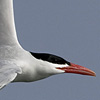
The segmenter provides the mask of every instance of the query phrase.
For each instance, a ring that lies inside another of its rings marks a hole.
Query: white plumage
[[[57,57],[54,59],[54,64],[50,58],[51,61],[49,63],[49,60],[46,61],[46,60],[39,59],[33,55],[29,52],[23,49],[20,45],[17,39],[15,27],[14,21],[13,8],[13,0],[0,0],[0,88],[2,88],[6,85],[11,82],[29,82],[34,81],[45,78],[52,75],[66,72],[67,74],[67,68],[70,68],[67,66],[71,66],[71,63],[65,61],[61,58],[58,59]],[[83,74],[95,76],[95,73],[92,71],[88,69],[87,74],[85,70],[84,71],[84,72],[78,74]],[[59,59],[66,63],[62,64],[64,63],[57,64],[57,61],[55,60],[59,60]],[[47,56],[50,57],[51,55]],[[74,69],[77,70],[77,69],[78,68]],[[84,69],[83,67],[82,71]],[[54,56],[53,54],[52,57]],[[73,72],[76,73],[78,72]]]

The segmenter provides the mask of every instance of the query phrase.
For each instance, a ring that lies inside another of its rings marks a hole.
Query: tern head
[[[62,58],[58,56],[52,54],[42,53],[35,53],[31,52],[32,55],[41,62],[41,70],[44,70],[42,71],[48,73],[52,75],[53,74],[66,73],[70,73],[79,74],[83,75],[96,76],[95,72],[89,69],[84,67],[70,62],[65,60],[65,59]]]

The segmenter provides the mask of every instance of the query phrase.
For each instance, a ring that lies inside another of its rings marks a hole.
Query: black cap
[[[58,56],[52,54],[44,53],[36,53],[30,52],[32,55],[33,56],[38,59],[39,59],[50,62],[56,64],[66,64],[70,65],[70,62],[69,62]]]

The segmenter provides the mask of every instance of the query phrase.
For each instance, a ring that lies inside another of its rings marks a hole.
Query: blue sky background
[[[95,71],[97,75],[96,77],[85,76],[72,74],[68,74],[56,75],[40,81],[29,83],[14,83],[10,84],[0,91],[0,100],[100,100],[100,1],[98,0],[14,0],[15,19],[16,23],[16,27],[18,35],[19,42],[21,43],[22,47],[26,49],[27,50],[37,52],[43,52],[52,53],[60,56],[71,62],[84,66],[91,69]]]

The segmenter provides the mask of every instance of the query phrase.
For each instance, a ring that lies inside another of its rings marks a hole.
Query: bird
[[[17,36],[15,25],[14,16],[13,4],[13,0],[0,0],[0,89],[1,89],[10,83],[17,82],[32,82],[46,78],[53,75],[67,73],[81,74],[83,75],[96,76],[96,73],[93,71],[85,67],[67,61],[61,57],[57,56],[53,54],[43,53],[37,53],[28,51],[22,48],[18,41]]]

